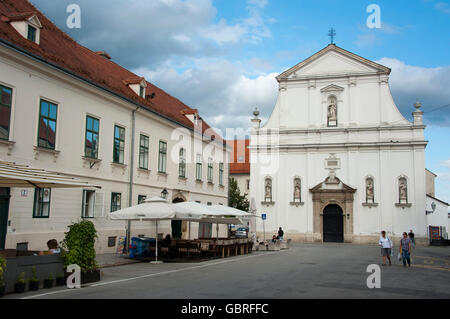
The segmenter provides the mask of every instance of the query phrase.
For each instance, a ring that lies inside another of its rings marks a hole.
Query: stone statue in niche
[[[407,203],[407,183],[405,178],[401,178],[399,181],[399,202],[402,203]]]
[[[374,203],[374,197],[373,180],[370,178],[369,177],[366,181],[366,202],[369,203]]]
[[[267,179],[265,184],[265,201],[267,202],[271,202],[272,200],[272,189],[271,180],[269,179]]]
[[[328,108],[328,125],[331,126],[336,126],[337,124],[337,104],[335,98],[331,98],[329,99]]]
[[[298,179],[296,179],[294,183],[294,202],[301,202],[301,187],[300,180]]]

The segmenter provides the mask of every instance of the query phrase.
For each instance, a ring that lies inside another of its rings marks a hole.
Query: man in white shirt
[[[392,243],[391,239],[387,236],[385,231],[383,231],[381,232],[381,236],[379,242],[379,243],[381,247],[381,251],[383,258],[383,262],[382,266],[386,266],[386,257],[388,258],[390,267],[392,265],[390,256],[391,256]]]

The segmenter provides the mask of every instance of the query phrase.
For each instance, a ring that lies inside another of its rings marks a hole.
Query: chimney
[[[96,54],[101,56],[108,60],[111,60],[111,57],[107,52],[103,51],[98,51],[94,53],[96,53]]]

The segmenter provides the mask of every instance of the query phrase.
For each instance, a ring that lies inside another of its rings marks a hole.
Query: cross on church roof
[[[330,38],[330,42],[331,40],[330,44],[334,44],[334,38],[336,35],[335,29],[333,28],[332,27],[329,31],[328,35]]]

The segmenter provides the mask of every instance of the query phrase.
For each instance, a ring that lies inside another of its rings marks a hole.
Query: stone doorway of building
[[[4,249],[5,247],[7,230],[8,222],[9,207],[10,193],[10,189],[8,188],[0,188],[0,249]]]
[[[347,185],[334,175],[331,172],[329,177],[311,189],[313,205],[313,214],[314,218],[313,222],[314,240],[318,242],[342,242],[351,243],[353,240],[353,208],[355,189]]]
[[[323,212],[323,242],[333,242],[342,243],[344,240],[344,226],[343,217],[344,215],[342,209],[339,205],[333,204],[329,204],[331,205],[326,206]]]

